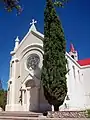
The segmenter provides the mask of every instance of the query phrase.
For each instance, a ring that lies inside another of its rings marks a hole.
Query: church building
[[[15,41],[15,46],[13,50],[10,54],[11,54],[10,69],[10,74],[8,82],[7,96],[7,100],[6,111],[42,111],[51,110],[51,106],[48,103],[44,96],[42,84],[40,78],[41,80],[41,71],[43,63],[43,53],[44,55],[43,49],[43,45],[44,35],[42,34],[38,31],[37,30],[35,26],[36,21],[32,20],[31,26],[28,32],[21,42],[19,42],[19,38],[17,37]],[[71,44],[69,53],[66,52],[67,64],[67,66],[66,66],[69,72],[68,72],[66,76],[67,78],[67,86],[68,90],[67,95],[63,104],[60,108],[62,110],[66,109],[71,110],[82,110],[90,108],[90,63],[90,59],[78,60],[78,53],[74,48],[73,44]]]

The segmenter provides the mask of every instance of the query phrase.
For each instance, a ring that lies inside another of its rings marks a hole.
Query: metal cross
[[[30,25],[33,25],[38,22],[36,21],[33,19],[32,18],[32,23],[31,21]]]

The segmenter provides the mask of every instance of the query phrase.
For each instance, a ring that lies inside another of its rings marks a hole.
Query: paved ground
[[[20,117],[22,118],[3,118],[5,119],[1,118],[0,119],[1,120],[90,120],[90,118],[50,118],[52,119],[48,118],[33,118],[35,117],[29,118],[24,118]]]
[[[82,118],[50,118],[52,119],[49,118],[47,119],[37,119],[40,120],[90,120],[90,119]],[[33,119],[32,118],[32,120],[33,120]]]
[[[52,119],[48,118],[33,118],[35,117],[28,118],[24,118],[20,117],[22,118],[0,118],[0,120],[90,120],[90,118],[50,118]]]

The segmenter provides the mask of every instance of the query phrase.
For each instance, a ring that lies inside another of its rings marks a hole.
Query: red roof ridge
[[[83,66],[88,65],[90,65],[90,58],[86,58],[86,59],[79,60],[77,61],[79,65]]]

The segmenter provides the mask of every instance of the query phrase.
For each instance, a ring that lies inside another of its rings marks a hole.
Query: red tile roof
[[[79,60],[77,61],[79,65],[83,66],[88,65],[90,65],[90,57],[89,59]]]

